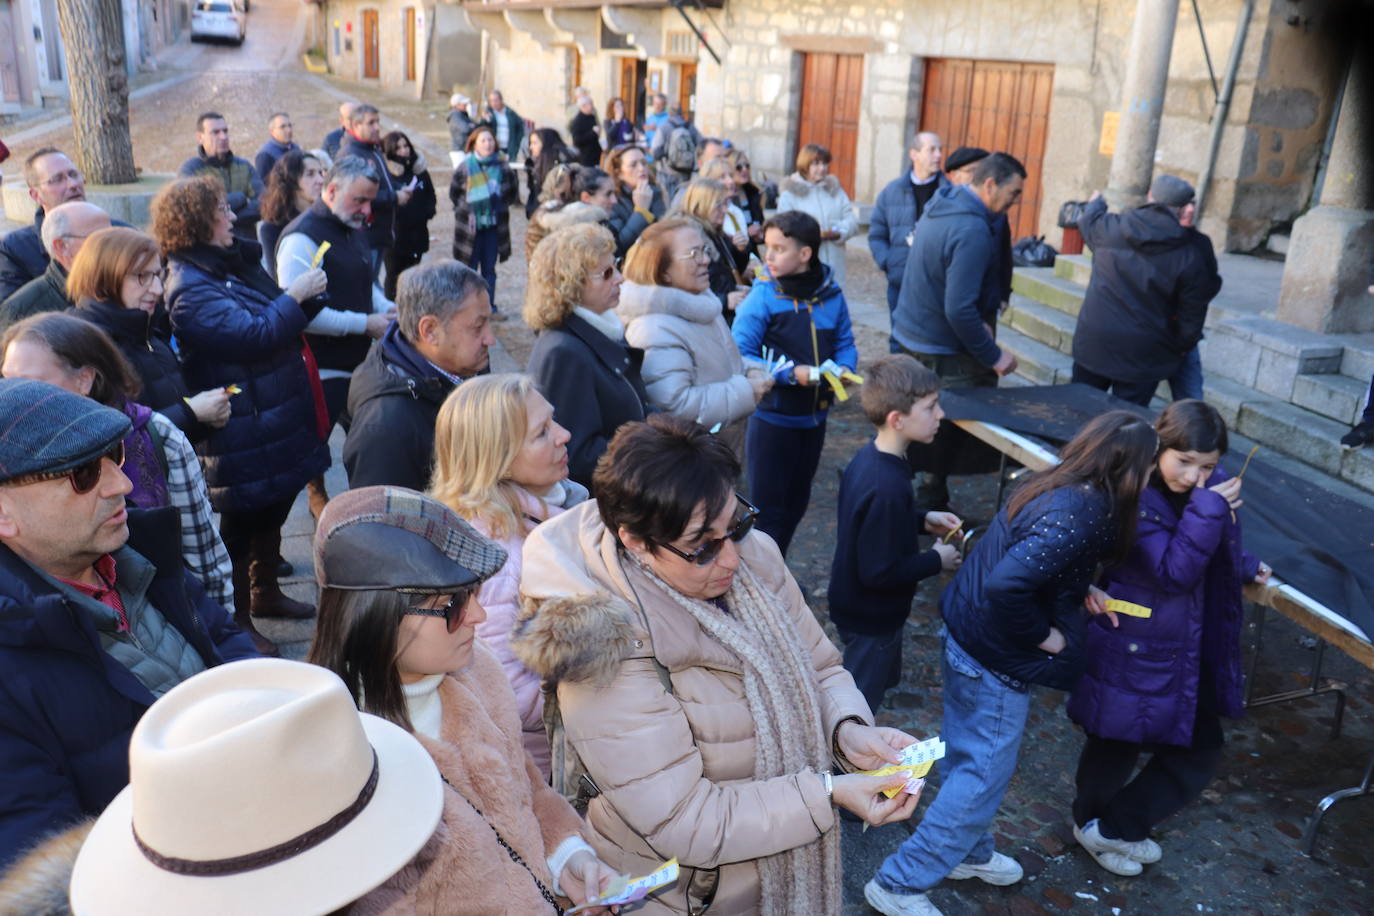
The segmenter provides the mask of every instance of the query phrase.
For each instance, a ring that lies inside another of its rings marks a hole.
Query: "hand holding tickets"
[[[848,381],[855,384],[863,384],[863,377],[835,363],[833,359],[826,359],[818,368],[820,375],[831,387],[837,400],[842,402],[847,400],[849,396],[843,385],[843,381]]]
[[[1107,599],[1105,606],[1107,611],[1144,619],[1148,619],[1152,614],[1151,608],[1117,599]]]
[[[226,393],[232,396],[241,393],[242,389],[237,383],[228,385],[223,389]]]
[[[945,744],[938,736],[909,745],[901,753],[902,762],[897,765],[891,765],[864,772],[864,775],[872,775],[883,776],[905,771],[910,774],[908,781],[905,785],[896,788],[883,790],[884,796],[891,798],[900,792],[916,794],[924,784],[924,778],[930,770],[935,760],[943,758],[947,749]]]
[[[589,899],[586,903],[565,911],[569,916],[582,910],[603,906],[608,906],[634,902],[642,899],[650,893],[677,880],[679,876],[679,865],[676,858],[672,858],[650,874],[639,878],[629,879],[622,876],[612,883],[606,894]]]

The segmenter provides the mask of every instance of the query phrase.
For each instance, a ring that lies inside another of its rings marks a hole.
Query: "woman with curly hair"
[[[227,203],[222,183],[212,175],[173,181],[159,192],[152,204],[152,231],[170,268],[164,291],[174,333],[180,343],[184,372],[193,389],[226,388],[232,393],[230,419],[199,446],[213,507],[221,514],[220,533],[232,560],[237,622],[264,654],[275,654],[276,645],[256,631],[251,616],[302,618],[313,616],[314,607],[285,597],[277,583],[281,528],[301,487],[329,467],[329,452],[323,436],[329,427],[317,370],[301,335],[308,322],[324,306],[325,273],[317,268],[299,276],[284,293],[261,267],[261,247],[232,233],[235,217]]]
[[[324,175],[328,167],[309,151],[293,150],[279,158],[266,178],[267,186],[260,205],[261,219],[257,226],[257,238],[263,250],[263,267],[272,276],[277,276],[276,247],[283,229],[293,220],[319,199],[324,185]]]
[[[642,353],[629,347],[615,312],[623,279],[615,262],[615,242],[609,231],[600,225],[580,224],[561,229],[543,239],[531,259],[523,317],[527,325],[538,333],[526,370],[572,437],[567,445],[570,479],[589,487],[593,470],[616,430],[625,422],[642,420],[647,412],[648,399],[640,373]]]

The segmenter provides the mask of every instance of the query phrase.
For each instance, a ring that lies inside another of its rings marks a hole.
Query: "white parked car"
[[[246,33],[247,11],[245,0],[195,0],[191,20],[191,41],[209,38],[229,40],[241,45]]]

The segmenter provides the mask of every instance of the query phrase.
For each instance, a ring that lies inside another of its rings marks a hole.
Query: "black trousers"
[[[929,508],[942,508],[949,505],[948,476],[988,473],[996,471],[1000,465],[1000,457],[996,451],[947,420],[942,420],[935,439],[929,444],[913,443],[908,447],[907,456],[913,470],[925,472],[918,485],[916,505]],[[937,374],[942,388],[998,387],[998,375],[968,354],[927,354],[910,351],[897,344],[898,351],[907,353]]]
[[[773,537],[784,555],[809,503],[813,478],[818,466],[826,431],[825,422],[814,428],[796,428],[784,427],[750,416],[746,436],[746,456],[751,500],[759,510],[756,526]]]
[[[1120,399],[1148,408],[1161,379],[1147,382],[1125,382],[1116,380],[1097,374],[1075,362],[1072,369],[1071,382],[1086,384],[1103,391],[1108,391]]]
[[[842,629],[838,630],[843,644],[843,666],[852,676],[856,685],[867,701],[871,711],[876,712],[881,705],[888,690],[898,686],[901,679],[903,636],[903,628],[878,636],[850,633]]]
[[[1198,798],[1214,777],[1222,755],[1224,737],[1211,686],[1203,679],[1191,744],[1186,746],[1120,741],[1089,735],[1081,752],[1076,775],[1077,795],[1073,804],[1074,821],[1081,827],[1096,817],[1103,837],[1133,842],[1147,838],[1156,825]],[[1149,754],[1149,759],[1132,780],[1140,755]]]

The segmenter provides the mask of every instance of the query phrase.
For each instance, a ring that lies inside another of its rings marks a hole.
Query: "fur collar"
[[[541,218],[549,233],[573,224],[605,222],[610,217],[602,208],[580,201],[574,201],[554,208],[544,209],[548,204],[541,205]]]
[[[813,190],[819,189],[828,195],[835,195],[841,189],[838,180],[833,174],[829,174],[819,183],[812,183],[806,180],[798,173],[794,172],[783,180],[779,189],[783,192],[789,192],[798,197],[804,198],[811,194]]]
[[[0,913],[46,914],[50,916],[65,916],[71,912],[68,891],[75,860],[87,835],[96,822],[92,818],[47,838],[11,866],[0,881]]]
[[[696,324],[712,324],[722,313],[721,303],[716,295],[708,290],[698,293],[692,293],[666,286],[647,286],[625,281],[621,287],[619,304],[616,311],[619,316],[627,325],[639,318],[655,314],[660,314],[678,317]]]

